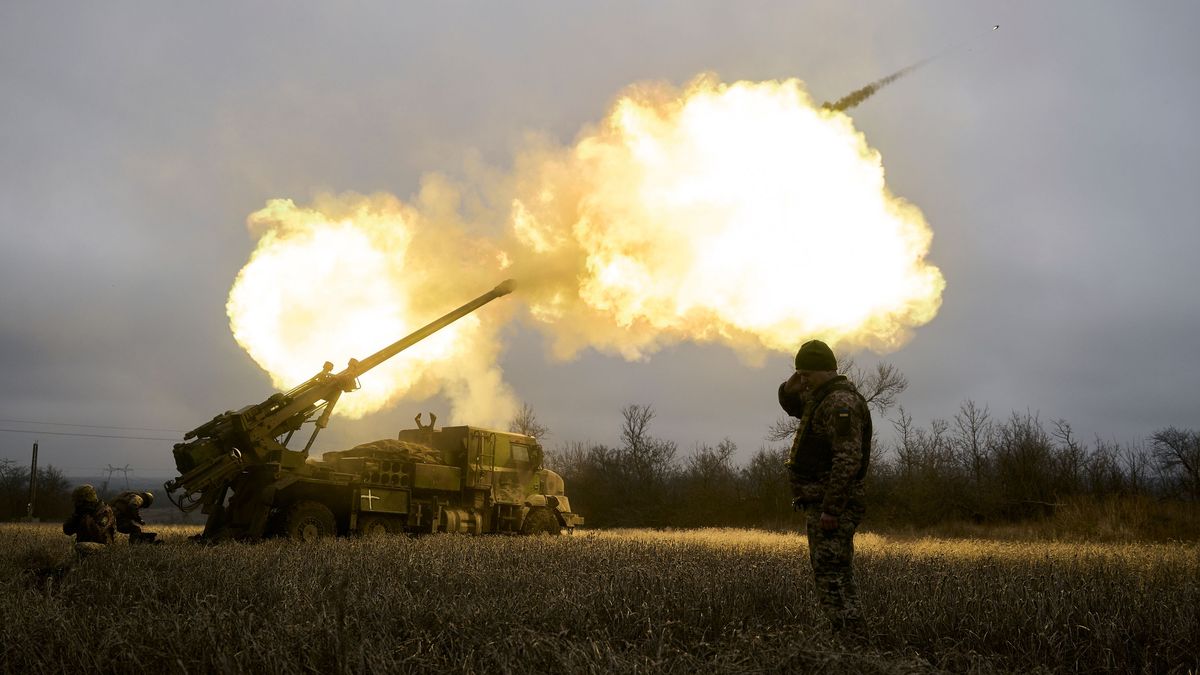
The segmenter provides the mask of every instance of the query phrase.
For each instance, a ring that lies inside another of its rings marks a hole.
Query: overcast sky
[[[272,390],[269,379],[233,341],[224,309],[229,288],[254,247],[245,218],[274,197],[306,202],[322,192],[388,192],[406,200],[430,171],[459,177],[472,162],[506,170],[527,132],[545,132],[565,144],[602,117],[622,87],[647,79],[683,84],[701,72],[715,72],[725,81],[801,78],[817,100],[830,100],[927,56],[944,54],[849,112],[871,146],[881,151],[890,189],[919,206],[935,234],[929,258],[947,277],[942,310],[897,353],[854,355],[863,367],[884,359],[900,368],[912,383],[900,401],[920,425],[951,416],[970,398],[1003,419],[1015,410],[1068,421],[1082,438],[1135,442],[1168,425],[1200,429],[1200,301],[1198,297],[1200,109],[1200,6],[1195,3],[684,2],[297,3],[0,3],[0,374],[0,456],[26,463],[33,440],[41,443],[41,460],[80,476],[106,464],[131,465],[143,476],[171,474],[171,442],[58,435],[68,433],[175,438],[220,412],[263,400]],[[677,441],[682,454],[729,436],[747,460],[779,413],[774,389],[790,372],[792,355],[779,353],[755,369],[722,347],[683,344],[634,363],[588,351],[565,365],[549,359],[539,331],[512,326],[501,362],[510,385],[551,428],[550,449],[570,440],[616,443],[621,407],[634,402],[655,406],[655,434]],[[393,434],[419,411],[447,412],[445,400],[407,401],[359,421],[335,420],[320,444],[325,451]]]

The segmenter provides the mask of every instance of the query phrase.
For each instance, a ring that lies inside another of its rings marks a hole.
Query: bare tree
[[[26,516],[31,467],[18,464],[7,458],[0,458],[0,520]],[[52,465],[38,468],[37,477],[37,501],[33,515],[38,518],[56,518],[65,516],[70,512],[71,504],[69,496],[71,485],[60,470]]]
[[[1129,489],[1135,493],[1142,493],[1148,489],[1150,482],[1150,456],[1143,444],[1127,444],[1119,451],[1119,463],[1128,481]]]
[[[1064,488],[1069,492],[1076,492],[1081,488],[1083,467],[1086,459],[1086,447],[1078,442],[1073,433],[1072,426],[1064,419],[1060,418],[1052,421],[1054,428],[1052,435],[1059,443],[1058,451],[1055,455],[1063,484],[1059,486]]]
[[[666,480],[673,472],[677,448],[674,442],[655,438],[649,435],[649,426],[655,415],[653,407],[649,405],[629,404],[621,410],[623,421],[621,430],[622,452],[635,479],[643,480],[643,485],[657,485]]]
[[[533,437],[540,440],[549,435],[550,430],[548,426],[540,423],[537,419],[533,409],[527,402],[523,402],[521,408],[514,416],[509,424],[509,431],[522,434]]]
[[[919,429],[915,426],[912,418],[902,406],[899,406],[897,419],[891,421],[893,427],[899,437],[896,450],[901,470],[904,475],[909,476],[914,473],[919,464],[920,456],[921,434]]]
[[[760,522],[778,522],[786,519],[790,510],[791,492],[787,476],[781,469],[787,456],[787,449],[763,446],[755,453],[748,464],[739,471],[748,498],[754,505],[754,517]]]
[[[1093,496],[1105,496],[1118,495],[1130,491],[1139,492],[1144,470],[1137,464],[1131,464],[1128,475],[1122,466],[1125,456],[1117,442],[1106,442],[1097,436],[1094,442],[1092,451],[1087,455],[1084,466],[1084,489]],[[1134,459],[1144,465],[1144,460]]]
[[[856,366],[853,360],[848,358],[843,363],[842,372],[855,386],[869,405],[882,414],[894,406],[899,395],[907,389],[908,383],[907,379],[894,365],[884,362],[877,363],[874,371],[866,372]]]
[[[959,412],[954,415],[955,432],[954,439],[962,462],[969,467],[976,486],[982,484],[988,464],[991,438],[994,431],[988,407],[980,408],[973,400],[969,399],[960,404]]]
[[[726,437],[714,448],[706,444],[698,445],[695,451],[687,460],[687,470],[689,475],[706,487],[713,485],[723,480],[729,482],[735,472],[731,463],[732,458],[737,449],[736,444]]]
[[[1156,459],[1164,474],[1176,476],[1180,488],[1193,499],[1200,499],[1200,432],[1181,429],[1172,426],[1154,433],[1151,438]]]
[[[623,420],[620,434],[622,442],[626,448],[636,451],[646,445],[649,438],[648,431],[651,422],[656,415],[651,405],[631,404],[622,408],[621,412]]]
[[[1014,411],[1007,422],[998,426],[994,458],[997,484],[1001,489],[1009,517],[1049,516],[1059,504],[1055,491],[1054,466],[1055,451],[1052,437],[1045,429],[1038,414],[1027,410],[1024,414]]]
[[[796,418],[788,416],[781,416],[768,427],[765,439],[770,442],[776,442],[792,438],[799,429],[800,420]]]
[[[954,459],[951,444],[947,437],[949,428],[948,422],[941,418],[935,418],[930,421],[928,434],[926,438],[926,453],[928,460],[938,467],[943,468],[952,464]]]

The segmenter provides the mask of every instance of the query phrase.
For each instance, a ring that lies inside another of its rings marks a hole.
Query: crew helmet
[[[84,484],[77,487],[72,493],[72,500],[76,505],[89,504],[94,504],[99,502],[99,497],[94,487],[89,484]]]

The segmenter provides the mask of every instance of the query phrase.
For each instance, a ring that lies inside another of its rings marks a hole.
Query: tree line
[[[1069,503],[1181,505],[1199,531],[1196,506],[1200,506],[1200,431],[1172,426],[1157,430],[1145,441],[1120,444],[1098,438],[1087,444],[1064,419],[1045,421],[1029,410],[998,418],[986,407],[967,399],[951,417],[919,426],[897,401],[908,380],[888,363],[864,372],[846,358],[843,373],[856,384],[874,411],[876,434],[867,480],[868,518],[880,525],[927,527],[949,522],[1008,523],[1055,516]],[[596,527],[689,527],[712,526],[790,528],[802,522],[790,509],[791,493],[784,464],[798,420],[783,415],[764,432],[766,442],[742,465],[733,461],[738,449],[730,439],[696,446],[690,453],[682,454],[674,442],[653,436],[654,408],[647,404],[631,404],[620,410],[617,445],[569,441],[546,449],[547,466],[563,475],[572,507]],[[71,483],[58,468],[39,468],[34,518],[56,521],[69,515]],[[29,466],[0,458],[0,521],[25,518],[29,493]],[[525,404],[510,423],[510,429],[545,440],[550,431]],[[882,443],[877,431],[890,422],[895,440]]]
[[[71,483],[60,470],[51,465],[38,468],[36,497],[33,512],[33,518],[47,520],[62,520],[73,510],[70,499]],[[29,500],[30,469],[28,465],[18,464],[9,458],[2,458],[0,462],[0,521],[26,518]]]
[[[952,523],[1003,524],[1050,518],[1086,504],[1120,510],[1134,501],[1148,508],[1186,514],[1192,533],[1200,533],[1200,431],[1172,426],[1157,430],[1146,441],[1121,444],[1097,438],[1090,443],[1082,441],[1068,422],[1061,419],[1043,421],[1038,413],[1025,411],[998,418],[985,406],[967,399],[952,416],[920,427],[896,400],[908,385],[905,376],[886,363],[864,373],[848,361],[843,372],[858,386],[874,412],[876,433],[867,480],[868,518],[877,525],[922,528]],[[787,528],[800,526],[801,517],[790,510],[791,493],[784,464],[798,420],[783,415],[765,433],[766,442],[743,464],[734,463],[737,447],[730,439],[698,445],[688,454],[681,453],[675,443],[652,435],[653,406],[633,403],[621,409],[617,445],[567,441],[547,450],[547,465],[563,475],[573,510],[586,516],[589,527],[680,527],[719,526]],[[526,404],[509,428],[544,439],[549,431]],[[881,442],[878,431],[884,424],[892,425],[894,441]]]

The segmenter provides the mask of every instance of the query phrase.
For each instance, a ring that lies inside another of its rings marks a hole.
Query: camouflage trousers
[[[851,499],[838,519],[838,528],[828,531],[821,528],[820,519],[822,511],[819,504],[805,505],[810,561],[813,572],[818,601],[823,611],[836,629],[862,622],[862,612],[853,575],[853,540],[855,532],[865,512],[864,504],[859,499]]]

